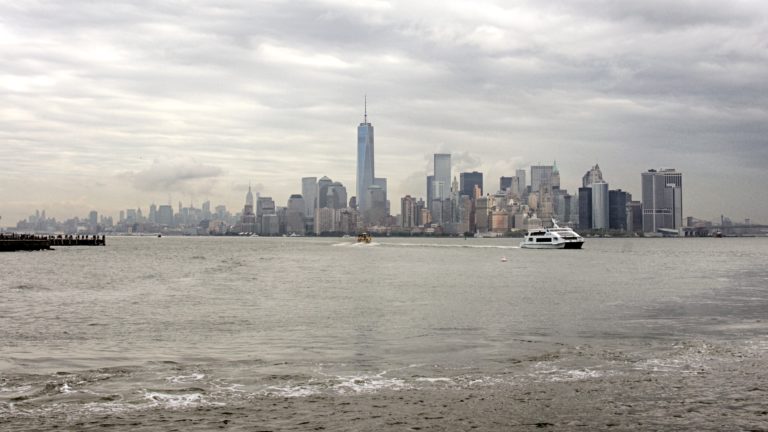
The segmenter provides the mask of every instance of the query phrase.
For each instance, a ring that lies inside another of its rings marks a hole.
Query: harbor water
[[[353,239],[319,238],[114,237],[101,248],[73,247],[51,251],[0,253],[0,430],[208,430],[219,428],[235,430],[768,430],[768,238],[685,239],[587,239],[583,250],[528,250],[518,248],[519,239],[374,238],[372,244],[356,244]]]

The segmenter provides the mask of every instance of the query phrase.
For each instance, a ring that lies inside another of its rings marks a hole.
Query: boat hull
[[[564,249],[581,249],[584,243],[583,241],[578,241],[580,242],[570,242],[564,243]]]
[[[546,244],[526,243],[521,243],[520,246],[521,248],[532,249],[562,249],[566,246],[564,243],[554,244],[550,243]]]

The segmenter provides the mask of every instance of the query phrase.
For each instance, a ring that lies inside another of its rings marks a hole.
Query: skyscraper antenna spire
[[[364,99],[364,123],[367,124],[367,94],[365,94]]]

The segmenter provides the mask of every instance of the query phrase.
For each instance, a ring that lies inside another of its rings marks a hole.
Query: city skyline
[[[284,206],[291,194],[302,193],[301,178],[327,176],[346,185],[351,197],[356,184],[354,127],[360,117],[363,95],[368,94],[370,121],[377,126],[376,174],[388,178],[388,196],[395,214],[402,196],[421,197],[434,153],[451,153],[452,173],[482,171],[490,193],[500,176],[515,176],[515,170],[557,161],[563,188],[576,192],[582,172],[598,162],[612,185],[640,196],[640,174],[650,168],[673,167],[686,175],[685,214],[711,220],[723,212],[736,220],[768,221],[766,121],[768,64],[764,42],[768,7],[760,2],[697,2],[689,7],[658,2],[623,2],[621,8],[587,0],[577,8],[565,2],[515,4],[448,2],[439,10],[420,3],[379,2],[358,6],[342,2],[246,3],[217,7],[202,2],[188,6],[78,3],[0,6],[4,18],[2,54],[2,155],[7,167],[0,175],[0,226],[12,226],[38,208],[57,218],[87,215],[92,210],[113,215],[126,208],[192,201],[198,206],[207,199],[238,210],[249,185]]]

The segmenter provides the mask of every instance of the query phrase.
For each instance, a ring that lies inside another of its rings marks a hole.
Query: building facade
[[[656,170],[652,169],[641,174],[642,195],[643,233],[655,233],[659,230],[682,230],[682,213],[683,209],[682,196],[682,174],[673,169]]]

